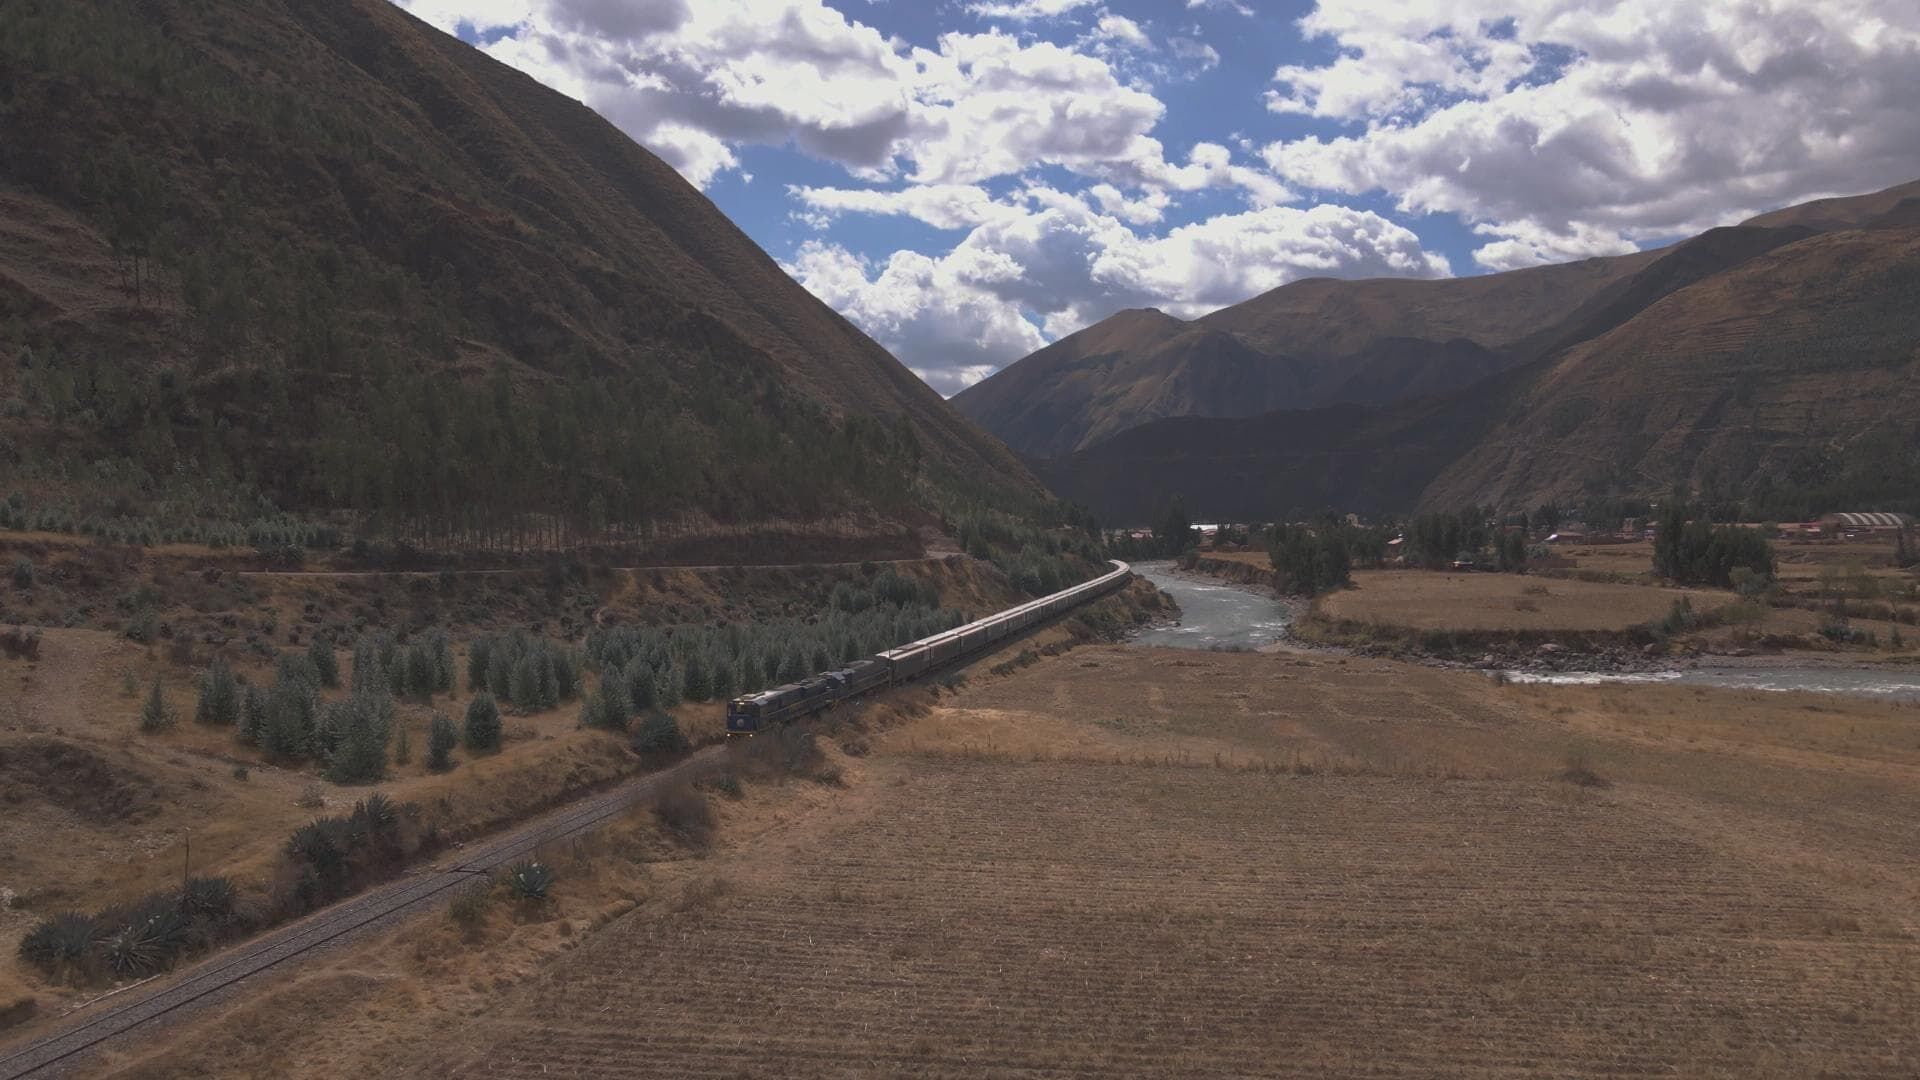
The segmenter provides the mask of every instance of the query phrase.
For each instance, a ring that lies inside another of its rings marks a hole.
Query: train
[[[910,680],[984,650],[1036,624],[1119,589],[1131,578],[1130,565],[1113,559],[1111,571],[1077,585],[942,632],[794,682],[730,699],[726,708],[726,731],[728,738],[749,737],[765,728],[817,713],[838,702]]]

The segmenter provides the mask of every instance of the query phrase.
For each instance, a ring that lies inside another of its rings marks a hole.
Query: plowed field
[[[856,789],[804,828],[774,829],[709,861],[726,890],[703,905],[646,906],[611,924],[472,1020],[437,1035],[421,1070],[460,1077],[1106,1076],[1916,1076],[1920,1060],[1920,711],[1890,705],[1654,687],[1619,690],[1493,686],[1470,676],[1385,663],[1089,648],[965,689],[951,704],[877,739]]]

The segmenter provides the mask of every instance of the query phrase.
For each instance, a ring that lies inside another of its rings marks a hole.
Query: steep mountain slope
[[[1278,409],[1302,409],[1342,402],[1383,404],[1464,386],[1530,358],[1518,345],[1543,333],[1589,299],[1658,260],[1653,252],[1462,279],[1300,280],[1189,323],[1155,312],[1124,312],[1021,360],[956,396],[952,403],[1026,456],[1044,458],[1071,453],[1139,424],[1169,416],[1247,417]]]
[[[0,384],[8,393],[6,479],[41,501],[72,497],[76,513],[124,513],[178,495],[173,477],[205,474],[250,484],[299,511],[352,510],[375,524],[455,541],[527,519],[580,536],[686,519],[800,519],[974,497],[1009,506],[1045,497],[1031,473],[861,332],[806,292],[673,170],[588,109],[378,0],[103,0],[85,5],[23,0],[0,23]]]
[[[1823,496],[1880,499],[1920,495],[1920,333],[1920,228],[1881,228],[1821,234],[1788,244],[1674,292],[1607,333],[1567,350],[1527,378],[1484,439],[1441,474],[1423,497],[1430,504],[1492,503],[1512,506],[1610,491],[1656,494],[1682,484],[1716,497],[1811,511]]]
[[[1113,520],[1144,521],[1176,492],[1196,515],[1257,519],[1328,507],[1372,513],[1475,504],[1520,508],[1605,495],[1663,496],[1678,484],[1743,517],[1796,519],[1843,506],[1920,507],[1920,304],[1920,229],[1878,226],[1777,241],[1791,229],[1716,230],[1697,241],[1716,249],[1758,252],[1717,274],[1669,266],[1669,281],[1686,282],[1590,340],[1462,389],[1382,407],[1341,406],[1236,419],[1170,418],[1144,424],[1069,456],[1037,463],[1055,490]],[[1605,302],[1574,318],[1599,321]]]

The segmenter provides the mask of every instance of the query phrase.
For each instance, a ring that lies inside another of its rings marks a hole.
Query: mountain
[[[0,380],[0,479],[32,500],[80,515],[135,517],[246,504],[255,492],[298,514],[346,513],[370,527],[457,544],[502,533],[621,533],[686,521],[811,520],[848,513],[896,515],[929,503],[1034,504],[1046,492],[1006,448],[965,419],[880,347],[798,285],[678,173],[590,110],[380,0],[21,0],[0,23]]]
[[[1518,507],[1603,496],[1656,497],[1684,484],[1733,512],[1785,518],[1845,505],[1920,504],[1919,304],[1920,182],[1861,196],[1809,203],[1712,230],[1657,252],[1469,279],[1476,288],[1431,281],[1298,283],[1194,322],[1258,351],[1293,334],[1342,359],[1345,388],[1334,405],[1225,416],[1105,412],[1093,437],[1059,441],[1033,461],[1056,490],[1112,520],[1144,520],[1176,492],[1201,516],[1260,518],[1328,506],[1375,512],[1476,503]],[[1186,331],[1162,325],[1156,349],[1100,355],[1082,366],[1121,382]],[[1024,387],[1029,415],[1050,395],[1038,372],[1061,363],[1041,352],[994,377]],[[1083,401],[1130,404],[1139,389],[1080,374]],[[982,417],[1024,450],[1021,412]],[[1302,385],[1293,361],[1280,357],[1268,378]],[[1340,324],[1314,330],[1301,311],[1336,312]],[[1447,334],[1495,357],[1477,368],[1466,346],[1440,347]],[[1398,343],[1403,363],[1367,366]],[[1081,333],[1101,341],[1103,323]]]
[[[1338,403],[1382,404],[1463,386],[1525,361],[1518,346],[1607,288],[1659,259],[1658,252],[1638,254],[1468,278],[1367,280],[1303,279],[1190,322],[1155,311],[1125,311],[1017,361],[951,399],[956,406],[1029,459],[1063,456],[1153,419],[1176,416],[1245,417],[1280,409],[1303,409]]]
[[[1612,491],[1654,495],[1682,484],[1718,499],[1740,500],[1793,516],[1838,508],[1843,500],[1913,499],[1920,489],[1920,274],[1920,226],[1826,232],[1778,247],[1671,293],[1606,333],[1562,351],[1512,388],[1512,408],[1493,422],[1482,439],[1437,477],[1422,499],[1431,504],[1493,503],[1513,507]]]

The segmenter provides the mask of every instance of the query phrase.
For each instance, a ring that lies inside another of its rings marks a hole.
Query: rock
[[[1655,657],[1660,655],[1662,650],[1660,644],[1656,642],[1647,644],[1642,651],[1643,655],[1650,657]]]
[[[1551,656],[1561,653],[1565,651],[1565,647],[1555,643],[1549,642],[1541,645],[1536,649],[1536,655]]]

